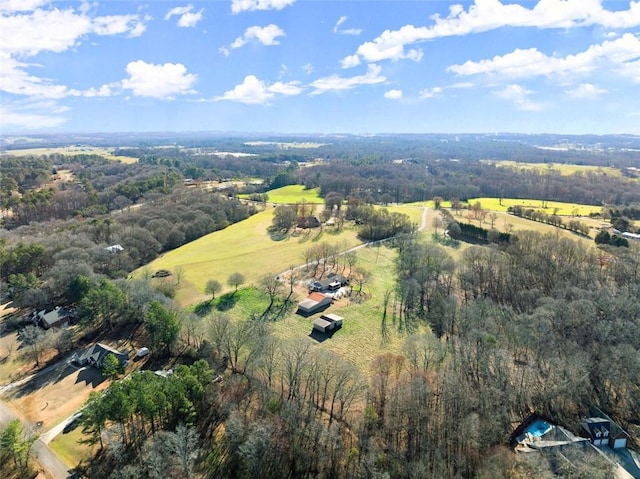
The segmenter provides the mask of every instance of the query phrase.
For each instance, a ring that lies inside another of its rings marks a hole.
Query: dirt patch
[[[49,429],[81,408],[91,392],[105,389],[109,382],[103,379],[100,371],[94,368],[77,368],[64,362],[44,374],[37,374],[34,378],[14,390],[8,395],[7,400],[10,406],[34,423],[42,423],[44,430]]]

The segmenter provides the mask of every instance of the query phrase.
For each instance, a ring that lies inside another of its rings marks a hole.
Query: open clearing
[[[529,208],[539,211],[543,211],[548,214],[556,214],[560,216],[588,216],[591,214],[600,214],[602,210],[601,206],[586,205],[582,204],[529,199],[497,198],[474,198],[468,200],[468,204],[472,205],[477,202],[480,202],[482,209],[487,210],[501,212],[506,212],[509,206],[521,206],[528,209]]]
[[[324,204],[324,199],[319,196],[319,188],[307,189],[302,185],[289,185],[283,187],[267,191],[268,199],[268,203],[283,204],[294,204],[304,202],[311,204]]]
[[[51,370],[39,374],[30,380],[6,393],[4,398],[11,407],[33,423],[42,422],[44,430],[48,430],[71,415],[83,406],[91,391],[105,389],[109,382],[102,379],[101,372],[94,368],[77,368],[62,361]]]
[[[266,273],[278,274],[292,266],[296,266],[304,262],[303,252],[314,245],[323,242],[329,242],[333,244],[344,244],[344,250],[360,243],[353,229],[345,228],[340,231],[330,228],[311,230],[298,236],[287,236],[279,240],[272,238],[267,230],[272,223],[273,209],[269,207],[264,210],[243,221],[230,226],[223,230],[212,233],[167,253],[141,269],[152,273],[160,269],[174,271],[177,266],[182,266],[184,273],[179,286],[176,298],[181,305],[193,304],[208,298],[204,291],[207,280],[217,278],[226,288],[221,294],[231,289],[226,286],[227,277],[236,271],[244,275],[247,285],[256,283]],[[134,274],[140,274],[141,270],[137,270]]]
[[[313,340],[317,347],[332,351],[354,363],[363,371],[367,370],[376,356],[387,353],[400,353],[407,335],[405,331],[399,331],[398,326],[393,324],[391,310],[389,306],[386,323],[386,333],[383,337],[382,321],[384,293],[394,289],[394,261],[397,254],[394,250],[383,246],[363,248],[357,251],[358,265],[371,273],[371,281],[364,286],[363,290],[367,298],[360,303],[350,302],[356,295],[357,286],[355,286],[351,298],[343,298],[335,302],[324,312],[338,314],[344,318],[343,326],[329,338],[321,342]],[[321,315],[318,314],[308,317],[292,314],[284,319],[274,323],[273,328],[276,336],[286,340],[309,337],[312,330],[312,321]],[[302,294],[298,299],[303,299]]]
[[[387,353],[400,353],[409,332],[402,329],[399,324],[394,324],[390,305],[388,309],[385,333],[382,326],[383,306],[385,292],[393,290],[395,286],[394,260],[397,254],[394,250],[384,246],[362,248],[357,251],[358,265],[371,273],[371,279],[363,288],[362,302],[358,302],[357,285],[351,296],[337,300],[324,312],[305,317],[296,314],[297,302],[302,300],[307,294],[306,286],[301,283],[296,286],[294,299],[295,303],[282,319],[271,323],[273,334],[284,341],[307,340],[319,348],[331,351],[352,362],[363,372],[367,371],[376,356]],[[253,288],[243,288],[235,295],[230,308],[223,313],[236,320],[244,320],[263,311],[269,302],[266,296]],[[311,337],[312,321],[324,313],[334,313],[344,317],[343,326],[330,337],[320,335]],[[429,330],[426,326],[422,326],[417,332]],[[206,330],[206,318],[202,327]]]
[[[533,163],[519,162],[507,160],[500,161],[486,160],[481,160],[482,163],[491,164],[505,168],[509,168],[520,171],[524,170],[529,171],[536,171],[541,173],[558,174],[565,176],[569,176],[579,174],[587,174],[608,176],[617,177],[623,176],[621,172],[618,168],[590,165],[565,164],[553,163]]]
[[[128,164],[135,163],[139,160],[135,157],[123,156],[117,156],[113,154],[114,148],[103,148],[87,146],[67,146],[69,147],[47,148],[34,148],[11,150],[4,150],[2,154],[17,156],[27,156],[31,155],[35,156],[57,154],[68,156],[83,155],[81,154],[92,155],[98,155],[112,161],[117,161]]]

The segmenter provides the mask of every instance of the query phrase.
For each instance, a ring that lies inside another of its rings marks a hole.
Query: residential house
[[[585,418],[581,424],[589,439],[594,446],[608,446],[613,449],[626,448],[629,436],[625,431],[608,416],[595,406],[590,409],[591,417]]]
[[[57,306],[52,310],[42,310],[38,312],[33,316],[33,320],[36,325],[39,325],[45,329],[49,329],[52,327],[63,327],[67,326],[71,320],[75,318],[75,310],[63,307]]]
[[[91,346],[81,351],[74,353],[71,358],[71,361],[83,366],[92,366],[101,369],[103,360],[108,354],[112,354],[119,360],[120,364],[124,366],[128,361],[128,352],[121,352],[102,343],[96,343]]]

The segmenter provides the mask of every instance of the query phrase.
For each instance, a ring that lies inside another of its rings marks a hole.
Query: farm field
[[[268,199],[268,203],[283,204],[295,204],[303,201],[310,204],[324,204],[324,199],[319,196],[319,190],[318,188],[306,190],[303,185],[289,185],[283,187],[267,191]]]
[[[69,147],[49,148],[33,148],[13,150],[7,150],[1,153],[16,156],[43,155],[58,154],[68,156],[72,156],[84,154],[91,154],[103,156],[105,158],[112,161],[117,161],[128,164],[135,163],[139,160],[135,157],[121,156],[113,155],[114,148],[103,148],[87,146],[67,146]]]
[[[593,246],[593,241],[589,239],[565,229],[555,227],[551,225],[530,220],[512,215],[505,212],[497,212],[497,217],[494,227],[501,232],[536,231],[542,234],[552,233],[561,235],[571,239],[584,242]],[[467,217],[466,213],[463,209],[458,216],[455,212],[452,212],[454,219],[459,222],[472,224],[478,227],[478,222]],[[579,220],[588,224],[594,229],[602,222],[593,220],[589,218],[579,219]],[[483,227],[489,229],[491,223],[485,220]]]
[[[161,269],[175,270],[177,266],[183,267],[184,275],[179,285],[176,300],[183,305],[193,304],[208,298],[204,291],[207,280],[216,279],[226,286],[223,293],[230,290],[226,285],[228,276],[237,271],[244,275],[247,285],[257,282],[260,277],[267,273],[278,274],[291,266],[303,263],[303,251],[320,242],[343,243],[346,249],[360,243],[353,229],[345,228],[341,231],[326,228],[297,236],[288,236],[281,240],[273,239],[267,230],[272,222],[273,208],[266,209],[239,223],[234,224],[223,230],[212,233],[165,254],[133,274],[140,274],[144,269],[151,273]]]
[[[394,289],[394,261],[397,253],[388,247],[376,247],[362,248],[357,251],[358,265],[371,273],[371,280],[362,288],[366,299],[361,302],[351,302],[350,298],[342,298],[334,302],[324,313],[334,313],[344,317],[343,326],[330,337],[320,342],[311,338],[312,322],[323,313],[305,317],[296,314],[297,303],[306,297],[307,289],[301,282],[296,286],[293,305],[283,318],[271,323],[272,333],[283,341],[293,341],[307,338],[316,347],[331,351],[352,362],[363,372],[367,371],[373,359],[380,354],[391,353],[400,353],[408,333],[392,321],[391,305],[389,306],[384,335],[382,326],[383,300],[385,292]],[[256,289],[248,287],[240,290],[234,296],[232,307],[224,310],[224,314],[236,320],[244,320],[263,311],[268,303],[268,299]],[[356,298],[357,285],[351,297]],[[206,318],[203,327],[206,331]]]
[[[529,199],[497,198],[488,198],[473,198],[468,200],[468,205],[472,205],[477,202],[480,202],[483,209],[493,211],[502,212],[506,212],[509,206],[521,206],[525,208],[530,208],[550,214],[556,214],[560,216],[587,216],[592,213],[599,214],[602,209],[600,206],[587,205],[575,203],[570,203]]]
[[[344,318],[343,326],[330,338],[317,344],[317,347],[329,350],[354,363],[364,372],[370,367],[371,362],[376,356],[387,353],[400,353],[407,334],[392,322],[391,306],[389,307],[385,334],[383,335],[382,321],[384,292],[394,289],[394,262],[396,254],[394,250],[383,246],[359,249],[357,254],[358,265],[371,273],[371,281],[362,288],[368,299],[360,303],[352,303],[349,298],[342,298],[329,307],[325,312],[338,314]],[[312,329],[312,322],[319,314],[306,318],[296,314],[274,323],[273,327],[275,335],[285,340],[308,337]],[[357,294],[353,291],[352,298]]]
[[[516,170],[536,171],[542,173],[558,173],[564,176],[569,176],[577,174],[587,174],[603,175],[615,177],[621,177],[622,173],[619,169],[611,167],[588,165],[567,164],[553,163],[533,163],[519,162],[507,160],[500,161],[486,160],[480,162],[487,164],[492,164],[498,167],[509,168]]]

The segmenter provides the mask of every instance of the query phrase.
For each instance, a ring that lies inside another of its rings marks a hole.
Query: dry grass
[[[71,415],[83,406],[91,391],[97,391],[105,389],[108,385],[107,381],[103,380],[99,370],[92,368],[84,368],[80,370],[63,362],[52,370],[38,375],[23,385],[6,394],[5,399],[11,408],[17,411],[24,417],[33,422],[42,422],[46,431]]]
[[[304,202],[308,204],[324,204],[324,199],[319,196],[319,188],[305,189],[303,185],[290,185],[267,191],[268,198],[268,202],[279,204],[294,204]]]
[[[593,213],[598,214],[602,212],[602,207],[575,203],[570,203],[533,199],[491,198],[486,197],[482,198],[475,198],[467,200],[469,205],[479,202],[484,210],[504,212],[511,206],[520,206],[533,209],[537,211],[543,211],[548,214],[556,214],[560,216],[587,216]]]
[[[501,161],[484,160],[483,163],[494,164],[499,167],[507,168],[519,171],[536,171],[540,173],[557,174],[564,176],[570,176],[578,174],[587,174],[601,176],[622,177],[621,171],[617,168],[601,166],[551,163],[531,163],[511,161],[507,160]]]
[[[161,269],[167,269],[173,271],[179,266],[184,269],[184,277],[179,286],[176,298],[181,305],[193,304],[208,298],[204,291],[207,280],[216,279],[226,287],[221,293],[232,290],[226,286],[227,278],[234,272],[241,272],[244,276],[247,284],[256,284],[263,275],[269,273],[278,274],[293,265],[303,264],[303,252],[314,245],[324,242],[329,242],[333,244],[344,243],[345,249],[359,243],[354,230],[345,228],[341,231],[325,228],[321,233],[319,229],[297,236],[287,236],[279,240],[271,237],[268,231],[272,221],[273,208],[268,208],[241,222],[234,224],[223,230],[210,234],[163,255],[143,268],[151,272]],[[135,274],[141,274],[139,269]]]
[[[321,343],[309,338],[319,348],[332,351],[357,365],[363,372],[368,370],[372,361],[376,356],[386,353],[400,353],[407,335],[393,324],[390,306],[388,310],[386,335],[383,335],[382,324],[384,293],[394,289],[395,283],[394,261],[396,256],[395,250],[384,247],[359,249],[357,255],[359,265],[371,273],[371,281],[364,286],[366,299],[360,303],[352,302],[350,298],[343,298],[335,302],[326,312],[335,313],[344,317],[343,327]],[[284,340],[308,338],[312,330],[312,322],[319,314],[305,318],[294,313],[273,324],[274,335]],[[305,292],[301,288],[299,299],[304,297]],[[355,291],[351,298],[356,298]]]
[[[72,156],[84,154],[90,155],[91,154],[102,156],[107,159],[113,161],[117,161],[128,164],[138,162],[137,158],[126,156],[117,156],[113,154],[114,148],[105,148],[86,146],[67,146],[69,147],[47,148],[32,148],[12,150],[5,151],[4,154],[12,156],[38,156],[43,155],[58,154],[66,156]]]

